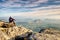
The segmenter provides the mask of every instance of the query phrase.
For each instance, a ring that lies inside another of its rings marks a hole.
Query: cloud
[[[44,3],[48,1],[49,0],[25,0],[27,1],[19,0],[1,0],[0,3],[1,6],[8,7],[23,7],[21,6],[28,7],[37,6],[37,4]],[[2,2],[3,2],[3,3],[2,4]]]
[[[7,13],[4,12],[3,16],[18,16],[25,17],[28,18],[26,17],[31,18],[51,18],[55,19],[55,17],[59,17],[60,17],[59,13],[60,15],[60,9],[47,9],[45,10],[41,10],[29,12],[13,12],[15,13],[11,12],[5,12]],[[58,18],[56,18],[56,19],[57,19]]]
[[[59,18],[60,17],[59,13],[60,15],[60,0],[0,0],[0,14],[3,14],[0,16],[18,16],[29,17],[33,18],[31,17],[36,18],[36,17],[39,18],[56,18],[54,17],[58,18],[57,17]]]
[[[60,5],[47,6],[47,7],[39,7],[39,8],[33,8],[33,9],[30,9],[30,8],[28,9],[28,8],[21,8],[19,7],[17,8],[18,7],[4,8],[4,9],[0,9],[0,13],[5,14],[6,13],[7,14],[6,17],[8,15],[9,16],[9,14],[8,13],[12,13],[13,14],[15,13],[17,14],[17,13],[20,13],[21,14],[21,12],[25,12],[29,14],[31,12],[33,14],[33,12],[38,11],[38,12],[35,13],[41,13],[41,14],[49,14],[48,17],[51,13],[54,13],[55,14],[55,13],[60,13],[58,11],[60,11]],[[39,12],[39,11],[41,11]],[[15,16],[13,15],[13,16]],[[46,10],[46,11],[45,10]],[[50,13],[50,14],[49,14]]]
[[[25,9],[26,8],[27,9],[38,8],[43,7],[56,5],[60,5],[60,1],[59,3],[58,0],[0,0],[0,9],[4,9],[4,8],[8,9],[6,8],[11,9],[15,9],[13,8],[17,9],[20,8],[18,9],[23,8]]]

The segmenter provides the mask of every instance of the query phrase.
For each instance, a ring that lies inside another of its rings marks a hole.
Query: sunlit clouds
[[[4,17],[13,16],[18,16],[25,17],[28,18],[26,17],[33,18],[45,18],[56,19],[60,19],[59,16],[60,18],[60,0],[0,0],[0,14],[1,16],[0,17]]]

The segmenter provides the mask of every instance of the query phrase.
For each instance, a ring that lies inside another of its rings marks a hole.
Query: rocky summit
[[[10,28],[0,28],[0,40],[7,40],[14,37],[19,35],[19,36],[28,32],[32,32],[33,31],[22,27],[12,27]]]
[[[5,27],[7,28],[3,27],[3,24],[6,22],[0,22],[0,40],[60,40],[60,30],[58,30],[50,28],[41,29],[39,32],[33,32],[32,30],[25,28],[21,26],[17,27],[19,26],[7,27],[9,26]]]

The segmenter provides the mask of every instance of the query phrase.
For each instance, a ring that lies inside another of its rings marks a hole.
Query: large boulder
[[[27,29],[23,27],[12,27],[8,28],[0,28],[0,40],[8,40],[14,37],[19,35],[19,36],[28,32],[32,32],[32,30]]]
[[[3,23],[5,24],[1,27],[7,28],[17,26],[13,23]]]
[[[16,26],[13,22],[11,23],[6,22],[2,21],[0,21],[0,27],[5,28],[13,27]]]
[[[46,28],[48,29],[43,29],[45,30],[40,33],[35,33],[34,38],[37,40],[60,40],[60,30],[53,29],[51,28]]]

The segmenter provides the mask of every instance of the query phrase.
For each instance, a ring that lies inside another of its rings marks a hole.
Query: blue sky
[[[38,11],[41,11],[42,10],[42,11],[45,11],[46,10],[47,11],[47,10],[56,10],[58,12],[58,10],[60,10],[60,0],[0,0],[0,14],[1,16],[7,16],[8,15],[8,16],[11,16],[12,15],[12,16],[18,16],[18,15],[21,15],[23,13],[25,15],[26,12],[28,14],[32,12],[32,14],[36,13],[37,10],[38,14],[40,13]],[[47,13],[43,13],[43,15]],[[18,14],[18,15],[14,15],[14,14]],[[47,12],[48,14],[50,14]],[[59,12],[60,13],[60,12]],[[9,15],[10,14],[10,15]],[[13,15],[12,14],[13,14]],[[26,16],[27,16],[27,15]]]

